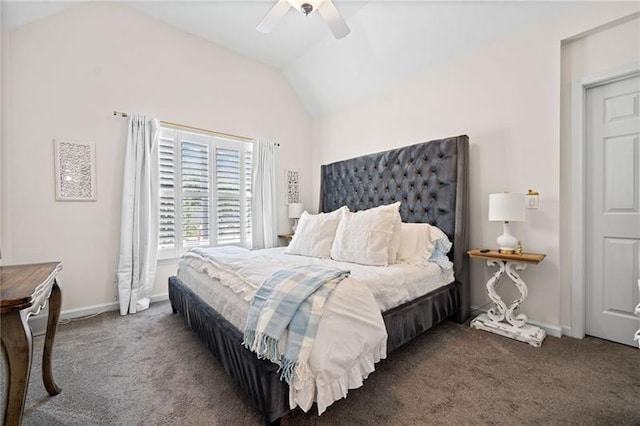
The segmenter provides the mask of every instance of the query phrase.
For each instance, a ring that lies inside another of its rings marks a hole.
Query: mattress
[[[381,312],[385,312],[407,302],[418,298],[454,281],[453,270],[442,270],[436,263],[430,263],[426,265],[404,264],[395,264],[384,267],[376,266],[369,266],[324,259],[286,254],[284,246],[278,248],[250,251],[242,249],[233,250],[233,253],[244,253],[245,257],[257,263],[269,264],[271,268],[265,269],[265,273],[292,266],[313,264],[331,268],[351,270],[350,278],[364,283],[372,293]],[[187,260],[192,269],[199,270],[206,269],[206,261],[194,257]],[[267,276],[252,276],[253,271],[248,271],[238,274],[243,281],[258,282]],[[193,272],[187,277],[182,276],[181,266],[178,271],[178,277],[188,285]],[[202,249],[197,252],[201,254],[215,254],[220,249]],[[220,285],[219,288],[226,288],[231,295],[236,288],[233,284],[229,287]],[[208,282],[206,278],[202,280],[195,280],[198,285]],[[222,311],[216,309],[233,323],[237,326],[231,317],[227,317]],[[208,293],[211,289],[203,289],[203,295]],[[250,300],[251,294],[244,298]],[[202,276],[208,277],[203,271]],[[195,288],[191,288],[198,293]],[[248,311],[248,305],[245,310]]]
[[[222,285],[219,280],[211,278],[209,275],[187,264],[181,264],[178,269],[177,277],[181,280],[184,285],[196,294],[205,302],[209,305],[240,331],[244,330],[244,324],[248,314],[250,304],[242,298],[237,296],[236,294],[230,287]]]

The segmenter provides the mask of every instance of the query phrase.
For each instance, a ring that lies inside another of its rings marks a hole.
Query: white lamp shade
[[[296,219],[300,218],[304,210],[304,207],[302,203],[290,203],[288,206],[288,217],[292,219]]]
[[[509,193],[496,193],[494,194],[490,194],[489,203],[489,221],[501,221],[505,222],[518,221],[525,221],[525,194]]]

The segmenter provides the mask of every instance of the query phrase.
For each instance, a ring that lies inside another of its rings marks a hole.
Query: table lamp
[[[516,221],[525,221],[525,198],[524,194],[508,193],[496,193],[490,194],[489,203],[489,221],[503,221],[503,233],[497,238],[497,242],[500,253],[507,254],[514,254],[518,244],[518,239],[510,233],[509,222]]]
[[[288,208],[288,216],[289,218],[294,220],[294,222],[292,228],[292,233],[296,233],[295,232],[298,222],[298,220],[301,216],[304,210],[303,204],[301,203],[289,203]]]

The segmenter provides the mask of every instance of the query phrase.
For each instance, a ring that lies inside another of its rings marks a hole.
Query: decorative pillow
[[[432,250],[430,240],[431,236],[429,224],[419,223],[401,223],[400,234],[401,236],[399,249],[397,258],[398,262],[416,264],[424,264],[430,255]]]
[[[285,249],[284,253],[323,258],[330,258],[331,250],[339,223],[344,212],[348,212],[348,208],[344,206],[330,213],[310,214],[304,211],[299,220],[298,225],[289,246]]]
[[[428,262],[435,262],[444,270],[451,269],[452,264],[449,260],[447,255],[451,248],[452,244],[444,232],[438,228],[429,224],[421,223],[402,223],[400,228],[401,240],[398,256],[398,262],[411,264],[424,265]]]
[[[428,261],[438,264],[442,270],[449,270],[453,268],[453,263],[449,260],[448,254],[452,247],[452,244],[444,232],[439,228],[430,225],[430,237],[433,247],[430,255]]]
[[[353,213],[347,211],[343,216],[338,227],[333,245],[331,249],[331,257],[335,260],[377,266],[388,266],[390,257],[389,250],[395,223],[399,215],[400,202]]]

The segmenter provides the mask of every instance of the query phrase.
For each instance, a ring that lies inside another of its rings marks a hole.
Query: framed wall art
[[[97,201],[96,186],[96,159],[95,144],[71,142],[55,140],[54,145],[55,167],[56,201]]]
[[[294,203],[299,203],[300,198],[299,193],[299,171],[295,170],[287,169],[285,172],[286,201],[287,204]]]

